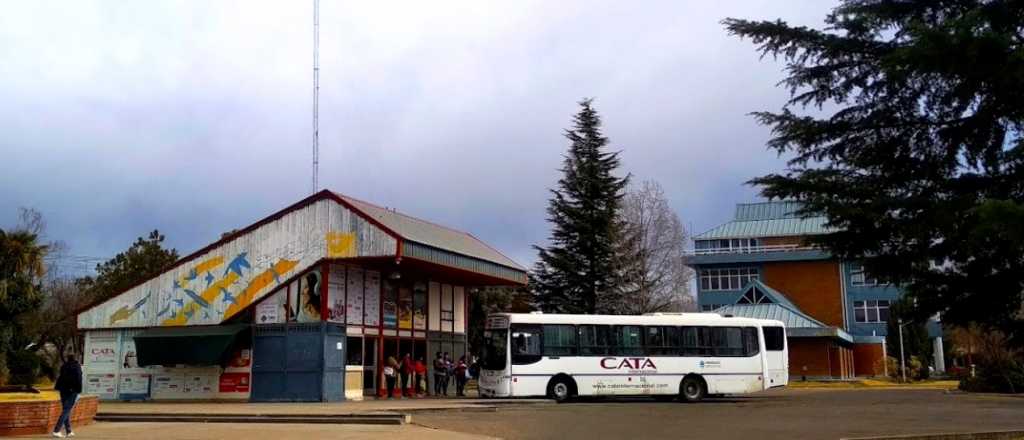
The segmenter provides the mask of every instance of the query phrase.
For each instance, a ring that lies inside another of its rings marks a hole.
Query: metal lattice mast
[[[318,180],[319,153],[318,126],[318,106],[319,84],[319,0],[313,0],[313,26],[314,30],[313,43],[313,111],[312,115],[313,123],[312,162],[312,187],[314,193],[318,191],[319,187]]]

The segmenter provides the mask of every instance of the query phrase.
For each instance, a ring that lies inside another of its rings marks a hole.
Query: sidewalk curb
[[[350,414],[314,415],[257,414],[186,414],[146,413],[120,414],[100,413],[95,416],[95,421],[110,422],[148,422],[171,423],[285,423],[308,424],[358,424],[381,425],[399,425],[411,423],[411,415],[398,413],[372,413]]]
[[[845,437],[840,440],[1015,440],[1024,437],[1024,430],[1011,430],[1009,431],[999,431],[979,432],[957,433],[919,434],[903,435],[861,437]]]

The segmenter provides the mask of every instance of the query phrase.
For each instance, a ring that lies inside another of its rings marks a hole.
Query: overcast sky
[[[763,146],[769,133],[747,114],[754,110],[778,110],[788,93],[775,85],[782,78],[781,62],[760,59],[751,43],[726,35],[719,21],[726,17],[776,19],[819,27],[832,1],[533,1],[325,2],[321,6],[320,180],[323,187],[471,232],[526,266],[536,260],[531,245],[544,242],[549,231],[544,209],[568,143],[562,136],[581,98],[593,97],[614,149],[622,150],[623,173],[660,182],[685,225],[698,233],[730,219],[734,203],[758,200],[757,191],[742,184],[751,177],[781,168],[785,162]],[[5,3],[0,25],[0,227],[14,224],[19,206],[41,210],[48,224],[48,238],[66,242],[73,255],[109,257],[156,227],[183,256],[215,240],[224,231],[243,227],[311,193],[312,1],[245,2],[30,1]]]

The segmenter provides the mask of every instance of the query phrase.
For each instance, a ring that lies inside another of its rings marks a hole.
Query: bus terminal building
[[[527,276],[524,268],[474,236],[330,191],[321,191],[179,260],[172,267],[102,303],[95,304],[78,315],[78,327],[84,334],[84,391],[108,399],[178,399],[276,401],[337,401],[383,394],[383,366],[387,358],[409,354],[429,365],[436,352],[448,352],[456,359],[467,352],[466,330],[471,292],[482,286],[525,285]]]

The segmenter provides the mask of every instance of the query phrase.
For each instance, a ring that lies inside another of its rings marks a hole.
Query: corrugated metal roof
[[[803,207],[803,203],[791,201],[770,201],[772,202],[744,203],[737,204],[734,219],[738,221],[763,220],[791,218],[799,218],[797,211]]]
[[[795,310],[799,310],[799,308],[794,304],[782,293],[765,284],[760,279],[754,279],[747,284],[741,291],[742,291],[741,297],[746,294],[749,290],[756,287],[763,293],[767,295],[774,302]]]
[[[788,307],[782,304],[775,303],[773,304],[737,304],[727,305],[717,309],[713,312],[723,315],[730,315],[738,317],[761,319],[769,319],[781,321],[788,328],[827,328],[828,326],[804,314],[798,310]]]
[[[480,259],[522,271],[527,271],[523,267],[470,234],[410,216],[351,197],[335,193],[341,198],[364,214],[369,216],[405,239],[444,250]]]
[[[823,217],[814,217],[810,218],[790,218],[766,220],[740,221],[733,221],[719,226],[693,237],[697,240],[731,238],[750,238],[771,237],[817,235],[830,233],[835,230],[826,226],[827,219]]]

